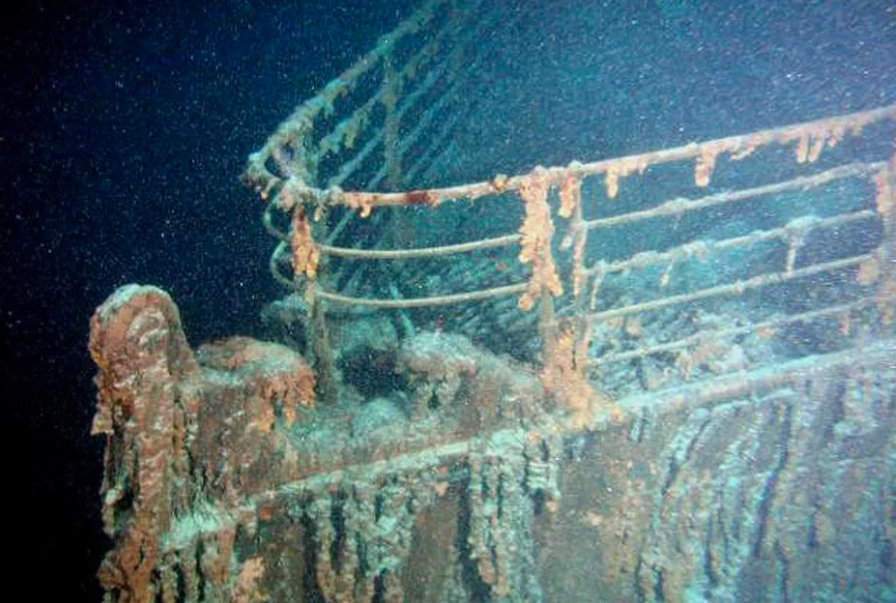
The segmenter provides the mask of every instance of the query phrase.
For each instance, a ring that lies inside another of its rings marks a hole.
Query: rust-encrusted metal
[[[285,347],[239,338],[189,351],[172,301],[157,289],[133,286],[121,290],[97,311],[91,341],[100,370],[100,398],[95,430],[108,438],[104,492],[106,527],[115,544],[99,572],[109,601],[437,601],[455,600],[578,601],[585,592],[599,592],[611,600],[682,601],[695,591],[717,601],[758,600],[805,601],[893,587],[896,483],[896,344],[893,340],[674,389],[624,397],[612,413],[596,413],[586,426],[567,424],[536,376],[453,335],[422,334],[404,342],[396,369],[407,378],[408,408],[365,427],[375,408],[315,408],[308,396],[314,381],[302,359]]]
[[[377,602],[780,601],[896,601],[896,106],[613,159],[554,167],[441,189],[416,185],[476,96],[471,74],[488,58],[489,45],[476,43],[506,16],[477,0],[430,0],[354,66],[294,112],[250,159],[243,178],[265,199],[264,225],[279,241],[269,265],[290,294],[265,311],[281,343],[235,338],[190,349],[174,302],[161,290],[133,285],[118,290],[93,316],[90,349],[99,370],[95,433],[107,437],[102,516],[114,545],[99,571],[107,602]],[[439,220],[485,204],[494,216],[515,218],[485,237],[452,239]],[[416,244],[427,231],[440,233],[436,243]]]

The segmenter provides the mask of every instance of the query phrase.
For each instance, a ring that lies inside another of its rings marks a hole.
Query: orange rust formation
[[[452,334],[419,334],[400,349],[399,362],[414,402],[415,420],[388,415],[394,423],[367,429],[346,411],[370,415],[369,405],[313,410],[311,372],[300,356],[285,347],[238,337],[189,351],[174,304],[162,290],[131,285],[120,290],[98,309],[92,322],[91,351],[98,365],[99,400],[95,431],[107,437],[104,519],[114,545],[99,571],[107,602],[209,603],[423,601],[465,600],[580,601],[582,592],[601,592],[620,600],[640,591],[648,601],[683,601],[694,583],[704,584],[716,601],[735,601],[759,593],[764,599],[813,600],[859,587],[865,593],[896,587],[892,571],[896,538],[893,510],[896,381],[892,372],[892,344],[867,348],[861,355],[797,361],[762,377],[734,376],[708,391],[705,382],[627,401],[598,419],[584,408],[600,400],[588,391],[581,360],[586,351],[570,325],[561,322],[544,377],[553,391],[543,392],[536,377]],[[550,418],[556,409],[545,400],[570,396],[582,406],[571,430]],[[287,403],[304,416],[290,427],[281,407]]]
[[[290,240],[292,251],[294,273],[305,277],[311,281],[316,280],[320,258],[320,252],[313,238],[311,224],[304,207],[298,206],[293,209],[292,227]]]
[[[98,406],[92,433],[107,435],[103,488],[103,518],[107,533],[116,539],[116,547],[105,559],[99,573],[101,584],[108,592],[117,592],[117,600],[123,603],[149,603],[157,598],[151,584],[162,561],[159,538],[171,529],[173,514],[190,506],[187,492],[177,492],[177,482],[187,478],[183,464],[170,461],[185,455],[186,427],[193,410],[181,401],[172,387],[179,381],[197,375],[199,369],[180,327],[178,311],[166,294],[159,289],[130,286],[122,289],[97,310],[91,322],[90,352],[100,371],[96,380],[99,391]]]
[[[238,592],[237,601],[259,601],[252,593],[262,577],[260,562],[247,559],[243,565],[234,549],[235,532],[229,528],[206,533],[195,527],[196,507],[205,507],[210,519],[222,510],[220,501],[237,501],[239,490],[272,479],[266,459],[275,450],[286,450],[284,431],[296,416],[297,408],[313,406],[314,375],[300,356],[286,347],[235,337],[202,348],[194,355],[183,333],[177,308],[166,293],[153,287],[130,285],[120,289],[97,309],[91,322],[90,351],[99,369],[96,379],[99,395],[92,433],[106,436],[105,470],[102,490],[104,528],[115,543],[98,572],[108,602],[141,603],[197,600],[200,590]],[[172,537],[185,540],[181,550],[171,550]],[[222,433],[222,422],[230,425]]]
[[[558,214],[564,218],[571,218],[581,203],[581,179],[571,172],[567,172],[562,177],[559,189],[560,207]]]
[[[519,308],[524,311],[529,311],[544,292],[555,296],[562,295],[563,289],[554,261],[551,246],[554,229],[548,197],[551,182],[546,171],[542,169],[536,169],[520,186],[519,193],[525,205],[526,212],[524,222],[519,231],[522,236],[519,261],[524,264],[532,264],[532,271],[527,290],[519,300]]]
[[[287,347],[279,344],[259,341],[245,337],[234,337],[202,346],[199,351],[199,358],[203,367],[227,372],[235,376],[244,384],[245,390],[251,399],[272,402],[268,406],[259,406],[257,414],[265,418],[262,431],[271,431],[275,423],[275,413],[279,413],[288,427],[292,425],[300,408],[311,409],[315,407],[315,375],[303,358]]]
[[[546,392],[555,397],[569,412],[571,419],[571,427],[575,430],[585,429],[592,423],[595,409],[609,409],[609,401],[596,390],[589,380],[586,371],[590,334],[586,331],[580,338],[574,326],[567,321],[560,325],[555,339],[546,346],[542,379]]]

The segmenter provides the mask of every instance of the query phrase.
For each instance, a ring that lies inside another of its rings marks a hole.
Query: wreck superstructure
[[[274,343],[235,338],[190,350],[173,301],[158,288],[131,286],[118,291],[96,312],[90,349],[99,367],[100,401],[93,431],[107,435],[104,522],[115,543],[100,572],[108,601],[431,601],[741,601],[877,601],[896,592],[896,108],[892,106],[613,159],[534,169],[468,184],[436,185],[443,167],[458,160],[450,140],[489,79],[480,77],[492,49],[479,41],[506,16],[475,0],[431,0],[318,95],[300,106],[249,160],[243,179],[265,199],[264,225],[277,241],[269,269],[287,292],[264,312]]]

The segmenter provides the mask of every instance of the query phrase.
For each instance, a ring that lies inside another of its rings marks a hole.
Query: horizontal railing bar
[[[708,337],[714,340],[742,335],[764,330],[775,329],[795,323],[808,322],[820,318],[841,315],[881,301],[870,298],[863,298],[852,303],[839,305],[752,324],[717,330],[704,330],[687,337],[668,342],[617,353],[602,357],[589,359],[587,363],[588,367],[597,367],[609,364],[636,359],[660,353],[674,351],[704,341]]]
[[[343,164],[337,174],[328,181],[328,186],[341,186],[373,153],[383,142],[385,134],[384,129],[380,129],[368,139],[360,150]],[[408,101],[403,102],[396,112],[397,118],[401,119],[408,110],[413,107],[413,103],[424,93],[437,83],[442,75],[447,71],[447,67],[443,69],[436,69],[428,75],[426,81],[411,94]],[[370,184],[371,189],[375,187],[378,181],[375,177]]]
[[[730,284],[711,287],[690,293],[673,296],[591,314],[586,317],[592,322],[601,322],[613,319],[711,298],[732,295],[739,295],[748,290],[761,288],[817,274],[854,266],[874,258],[872,254],[861,255],[804,267],[787,272],[779,272],[762,275],[739,281]]]
[[[367,298],[350,297],[324,291],[320,288],[316,289],[315,294],[320,299],[336,303],[347,304],[352,304],[381,309],[410,309],[479,301],[496,297],[524,294],[528,287],[528,283],[521,283],[450,295],[421,298],[397,299]]]
[[[361,134],[360,123],[365,119],[369,120],[369,116],[377,105],[382,102],[386,94],[386,88],[380,87],[365,103],[356,109],[348,116],[337,124],[334,129],[321,137],[316,144],[317,149],[309,155],[312,161],[320,161],[327,153],[332,152],[340,147],[349,131],[358,127],[357,134]],[[410,73],[419,72],[426,62],[431,60],[433,51],[441,45],[444,39],[450,32],[450,28],[442,28],[436,36],[432,37],[422,49],[402,67],[399,76],[402,82],[408,81]],[[447,68],[447,64],[441,64],[430,72],[426,79],[407,99],[411,104],[437,82],[441,74]],[[415,92],[423,88],[419,95]]]
[[[387,260],[399,260],[404,259],[427,258],[475,251],[485,249],[508,246],[519,242],[522,237],[518,233],[494,238],[458,244],[434,247],[399,250],[381,250],[348,248],[325,245],[320,245],[319,249],[322,254],[346,258],[372,260],[382,259]]]
[[[645,169],[649,166],[700,157],[706,149],[712,149],[717,153],[767,145],[775,142],[786,143],[827,130],[855,130],[886,119],[896,119],[896,104],[877,109],[808,122],[698,143],[692,143],[674,148],[581,164],[576,162],[564,167],[553,167],[545,169],[549,178],[556,179],[569,174],[580,178],[614,171],[627,174],[634,166]],[[433,189],[387,193],[361,192],[347,192],[340,196],[334,196],[334,201],[352,205],[363,205],[371,207],[414,205],[422,195],[441,201],[474,200],[484,196],[517,189],[529,178],[528,173],[494,181],[488,181]]]
[[[696,240],[670,249],[664,252],[651,251],[638,253],[628,259],[595,265],[587,269],[585,274],[590,277],[599,274],[617,273],[635,269],[641,269],[656,265],[662,265],[692,257],[702,258],[705,253],[706,257],[716,251],[750,246],[758,242],[776,239],[786,240],[788,236],[796,230],[806,234],[818,229],[840,226],[862,220],[877,218],[878,214],[871,210],[861,210],[856,212],[825,218],[806,217],[796,219],[805,221],[799,226],[789,224],[775,229],[754,231],[745,235],[721,240]]]
[[[261,149],[251,155],[247,172],[250,179],[264,180],[252,183],[263,190],[270,190],[273,181],[280,180],[263,166],[278,147],[282,147],[298,135],[302,135],[306,131],[308,124],[337,98],[350,90],[361,76],[379,63],[399,39],[414,33],[427,24],[434,16],[439,6],[445,4],[448,0],[430,0],[389,34],[383,37],[372,49],[326,86],[322,92],[299,105],[287,119],[283,121]]]
[[[720,192],[695,199],[681,198],[672,199],[652,208],[609,217],[585,221],[582,225],[588,229],[604,228],[637,222],[653,218],[674,216],[698,210],[761,196],[796,190],[803,190],[820,186],[837,180],[875,173],[885,166],[885,162],[875,162],[873,163],[854,163],[836,167],[813,175],[797,177],[786,181],[738,190]]]
[[[886,339],[869,343],[861,348],[850,348],[843,351],[806,356],[793,360],[784,360],[755,368],[687,383],[676,387],[634,394],[621,399],[618,403],[624,413],[629,416],[647,412],[677,412],[741,398],[751,400],[791,385],[803,384],[811,378],[826,375],[839,369],[859,370],[863,367],[872,367],[876,370],[887,371],[892,368],[892,359],[896,350],[896,339]]]

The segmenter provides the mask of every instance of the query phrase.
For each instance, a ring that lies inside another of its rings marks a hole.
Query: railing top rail
[[[268,161],[275,157],[280,149],[286,148],[305,138],[311,132],[315,120],[322,114],[329,114],[337,100],[351,93],[361,78],[390,55],[398,42],[404,38],[415,34],[430,23],[440,8],[452,0],[428,0],[409,17],[389,33],[380,37],[375,46],[340,75],[332,80],[316,95],[299,104],[268,138],[263,146],[249,156],[242,178],[245,183],[259,191],[264,198],[284,183],[283,179],[270,171],[267,166]]]
[[[833,146],[848,134],[857,135],[868,125],[887,120],[896,120],[896,104],[881,108],[701,142],[696,142],[672,148],[586,163],[572,162],[568,166],[544,168],[550,180],[557,181],[569,176],[582,178],[601,174],[605,175],[608,196],[615,197],[620,178],[636,172],[643,172],[650,166],[696,158],[695,179],[697,186],[706,186],[718,157],[727,152],[734,159],[744,158],[758,148],[774,143],[785,144],[796,142],[796,160],[801,163],[814,160],[825,146]],[[256,182],[256,187],[268,191],[281,185],[302,198],[311,197],[320,203],[344,205],[361,211],[362,216],[379,207],[437,205],[445,201],[470,200],[517,190],[529,180],[529,173],[512,176],[499,175],[491,180],[446,187],[396,192],[371,192],[315,189],[298,180],[282,181],[273,184],[263,181]],[[253,181],[248,170],[247,179]]]

